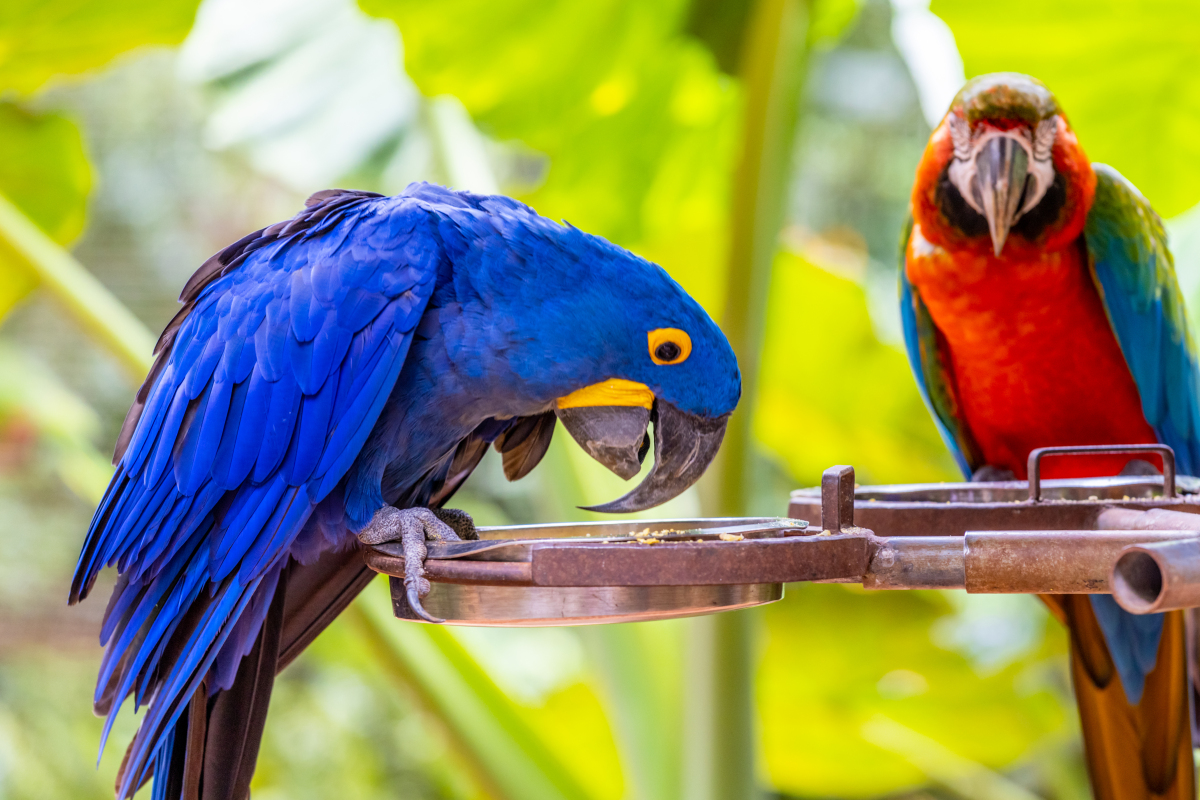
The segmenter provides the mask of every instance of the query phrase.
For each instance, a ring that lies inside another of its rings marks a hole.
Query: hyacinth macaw
[[[147,709],[117,778],[117,798],[128,798],[152,775],[154,799],[245,800],[257,753],[273,679],[371,579],[358,551],[361,542],[403,541],[409,603],[420,616],[426,539],[454,539],[474,531],[466,515],[440,510],[493,444],[511,481],[528,474],[545,452],[558,420],[595,459],[627,479],[638,473],[654,426],[655,465],[640,485],[598,511],[633,511],[661,503],[692,485],[713,458],[741,390],[732,348],[716,325],[665,271],[595,236],[549,221],[516,201],[415,184],[397,197],[337,190],[315,194],[298,216],[244,237],[205,263],[182,290],[182,309],[161,334],[152,369],[127,418],[116,448],[116,472],[90,526],[75,575],[70,602],[84,599],[103,566],[115,565],[120,573],[100,635],[106,647],[95,694],[96,712],[108,716],[104,737],[126,698]]]
[[[1144,197],[1110,166],[1089,163],[1053,94],[1037,80],[1020,74],[992,74],[968,81],[931,137],[917,170],[901,274],[901,304],[908,355],[925,400],[965,475],[980,480],[1026,477],[1027,454],[1038,446],[1161,442],[1173,447],[1180,472],[1194,475],[1200,466],[1200,415],[1197,358],[1162,224]],[[1071,670],[1082,722],[1090,778],[1097,798],[1195,797],[1182,611],[1139,617],[1122,611],[1108,595],[1044,597],[1071,632]],[[1100,476],[1157,470],[1132,456],[1047,459],[1043,473],[1050,477]]]

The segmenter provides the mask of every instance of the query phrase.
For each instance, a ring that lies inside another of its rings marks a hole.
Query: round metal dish
[[[432,591],[422,601],[426,611],[449,624],[492,627],[523,627],[581,625],[653,620],[700,615],[770,603],[783,598],[783,585],[778,583],[738,585],[581,587],[488,586],[432,582]],[[403,583],[393,576],[393,609],[398,618],[424,622],[412,614],[402,591],[396,593],[395,586]]]
[[[481,528],[479,541],[431,543],[425,569],[433,590],[423,600],[424,610],[450,624],[477,626],[544,626],[598,624],[692,616],[770,603],[782,598],[788,548],[777,547],[798,536],[815,539],[803,521],[773,518],[721,518],[673,520],[625,520],[612,522]],[[367,549],[366,562],[375,570],[391,576],[393,607],[398,618],[420,621],[409,609],[402,582],[403,558],[398,543]],[[809,551],[825,561],[851,558],[841,537],[821,537],[824,541]]]

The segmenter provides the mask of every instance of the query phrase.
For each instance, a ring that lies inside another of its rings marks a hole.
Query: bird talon
[[[428,554],[426,541],[459,541],[460,537],[457,531],[438,514],[427,508],[397,509],[387,505],[376,512],[372,520],[358,535],[360,542],[371,546],[391,542],[401,542],[405,564],[404,586],[409,607],[418,618],[431,623],[440,624],[446,621],[433,616],[423,608],[421,600],[431,592],[431,583],[424,575],[424,563]],[[462,512],[450,512],[451,519],[462,528],[464,519],[472,533],[474,528],[469,516]]]
[[[446,620],[435,617],[428,613],[422,606],[420,593],[417,587],[406,579],[405,581],[406,591],[406,599],[410,609],[417,617],[427,622],[435,624],[443,624]],[[428,586],[428,582],[425,580],[426,586]],[[425,581],[422,577],[421,581]]]

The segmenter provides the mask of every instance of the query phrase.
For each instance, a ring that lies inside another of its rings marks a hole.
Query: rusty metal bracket
[[[855,492],[855,472],[852,466],[841,465],[828,468],[822,473],[821,492],[821,527],[824,531],[835,533],[854,526]]]

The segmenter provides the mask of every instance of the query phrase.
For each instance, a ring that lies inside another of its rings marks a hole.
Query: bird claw
[[[1151,463],[1142,459],[1130,459],[1118,475],[1123,476],[1157,476],[1161,475],[1160,470]]]
[[[424,577],[424,563],[428,553],[425,541],[461,541],[460,533],[474,533],[474,526],[469,516],[460,511],[449,514],[441,510],[436,512],[427,508],[399,509],[385,505],[374,516],[371,521],[358,535],[360,542],[370,546],[391,542],[401,542],[405,562],[403,582],[406,590],[406,599],[413,613],[427,622],[439,624],[445,621],[428,614],[420,600],[431,592],[430,582]]]
[[[974,471],[970,479],[971,482],[998,482],[1011,481],[1015,480],[1015,475],[1013,471],[1005,468],[992,465],[985,465]]]

